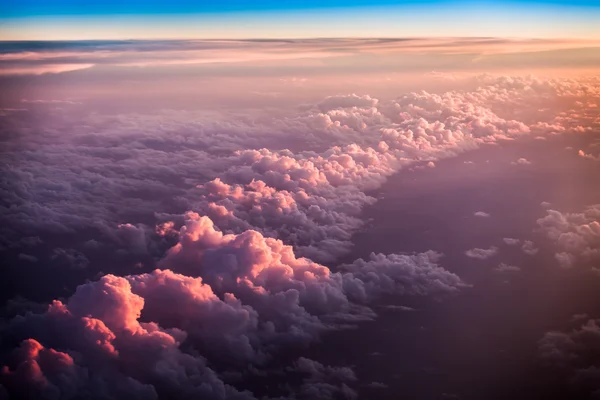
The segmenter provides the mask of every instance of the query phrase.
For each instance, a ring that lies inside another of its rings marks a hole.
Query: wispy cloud
[[[503,60],[502,65],[538,64],[545,66],[560,65],[560,60],[548,63],[546,54],[574,49],[582,52],[584,66],[599,58],[600,42],[588,40],[549,40],[490,38],[407,38],[387,39],[375,38],[370,39],[239,40],[169,40],[41,42],[0,42],[0,74],[31,74],[58,73],[99,66],[138,67],[252,62],[339,58],[346,61],[354,59],[359,60],[367,55],[378,58],[378,63],[390,63],[399,67],[408,61],[400,56],[409,53],[414,57],[408,65],[412,68],[421,64],[430,68],[435,66],[430,58],[434,54],[448,57],[444,62],[468,64],[489,67],[498,63],[498,56]],[[541,56],[545,59],[543,65],[535,60]]]

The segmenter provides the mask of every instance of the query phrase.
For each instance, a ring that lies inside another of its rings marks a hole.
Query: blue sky
[[[278,11],[333,9],[366,8],[388,6],[393,7],[420,8],[454,4],[466,5],[470,3],[492,8],[496,6],[513,7],[525,6],[534,7],[556,7],[588,9],[600,10],[600,2],[592,0],[554,0],[498,1],[478,1],[422,0],[272,0],[249,1],[245,0],[216,1],[196,0],[176,0],[172,1],[156,0],[111,0],[87,2],[78,0],[27,0],[13,1],[1,0],[0,9],[4,17],[21,17],[51,15],[99,15],[138,14],[152,15],[196,13],[194,14],[215,13]]]
[[[73,0],[28,0],[14,1],[0,0],[0,39],[62,39],[199,38],[311,37],[378,36],[510,36],[515,37],[600,38],[600,2],[589,0],[504,1],[396,0],[318,0],[202,1],[180,0],[168,1],[146,0],[112,0],[85,2]]]
[[[17,17],[47,15],[104,15],[127,14],[143,14],[150,15],[192,13],[220,13],[245,12],[295,10],[362,7],[369,6],[378,6],[428,4],[432,5],[447,2],[438,0],[412,1],[377,0],[373,1],[355,0],[344,1],[340,0],[294,0],[280,1],[276,0],[244,1],[237,0],[224,2],[203,0],[199,1],[184,0],[168,1],[146,0],[129,0],[125,1],[111,0],[92,2],[85,2],[74,0],[55,0],[50,2],[42,0],[25,0],[23,1],[2,1],[2,9],[5,15]]]

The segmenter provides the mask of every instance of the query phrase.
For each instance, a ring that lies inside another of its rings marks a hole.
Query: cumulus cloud
[[[579,261],[587,263],[600,259],[600,205],[593,205],[587,207],[583,212],[577,213],[564,213],[554,210],[547,210],[547,215],[537,220],[540,231],[546,235],[550,240],[554,242],[559,251],[555,254],[555,258],[562,267],[569,268]]]
[[[555,254],[555,258],[560,266],[561,267],[566,269],[571,268],[573,267],[576,261],[576,256],[567,252],[561,252]]]
[[[546,82],[530,78],[482,76],[478,78],[479,88],[472,92],[451,91],[443,94],[407,93],[393,100],[381,101],[367,95],[337,95],[299,111],[297,115],[259,115],[224,116],[213,112],[166,111],[153,115],[79,116],[64,110],[55,110],[35,136],[31,135],[29,112],[9,115],[12,130],[20,133],[19,142],[32,143],[26,154],[8,145],[6,156],[23,167],[4,170],[7,178],[3,192],[9,206],[2,213],[7,229],[0,239],[11,244],[16,237],[37,234],[74,234],[90,228],[102,233],[103,240],[119,243],[130,252],[160,254],[151,241],[157,240],[136,221],[123,220],[133,215],[170,214],[193,210],[210,216],[220,228],[233,233],[240,233],[250,228],[293,245],[300,254],[322,262],[332,262],[351,247],[350,237],[361,225],[359,210],[375,201],[366,191],[380,186],[389,175],[410,164],[424,162],[432,166],[438,160],[484,145],[535,131],[546,132],[546,127],[531,127],[517,120],[505,119],[494,113],[497,107],[524,107],[546,96],[572,96],[586,84],[560,81]],[[54,135],[55,131],[69,125],[78,125],[78,131],[72,135]],[[227,185],[225,191],[215,189],[219,184]],[[76,104],[64,104],[69,107],[80,107]]]
[[[294,244],[301,254],[322,261],[329,261],[327,253],[337,256],[348,247],[348,235],[362,224],[355,217],[362,207],[376,201],[363,193],[367,190],[379,187],[389,175],[409,163],[422,157],[435,158],[447,157],[483,142],[493,142],[502,138],[527,132],[529,128],[514,121],[503,121],[495,117],[483,127],[460,121],[472,118],[455,106],[446,105],[445,100],[434,95],[420,95],[412,94],[392,103],[378,104],[369,97],[352,96],[343,102],[340,96],[327,100],[327,112],[307,117],[307,121],[331,135],[343,134],[359,142],[351,145],[330,148],[326,153],[295,153],[288,151],[271,151],[266,149],[238,152],[230,168],[213,181],[200,186],[202,198],[194,207],[213,218],[219,227],[237,232],[252,228]],[[441,107],[452,115],[444,126],[426,122],[437,117],[437,109]],[[416,110],[414,102],[419,104],[417,119],[408,117]],[[370,108],[359,108],[353,104],[363,105],[366,101]],[[282,219],[290,221],[281,229]],[[338,108],[350,102],[351,108]],[[465,136],[463,127],[471,132]],[[478,110],[484,116],[488,111]],[[434,166],[433,160],[427,166]]]
[[[578,152],[578,156],[595,161],[600,161],[600,153],[598,156],[594,156],[594,155],[589,153],[585,153],[583,150],[579,150]]]
[[[205,398],[251,398],[222,383],[214,371],[207,367],[203,358],[182,352],[178,347],[187,335],[179,329],[161,329],[155,322],[145,323],[139,321],[145,299],[131,292],[131,286],[125,278],[108,275],[97,282],[81,285],[65,305],[59,301],[52,303],[45,314],[28,314],[16,317],[10,324],[8,334],[17,340],[23,338],[22,351],[16,351],[14,367],[7,366],[2,375],[2,383],[15,393],[20,393],[23,382],[40,382],[27,388],[33,398],[38,398],[49,391],[54,392],[54,397],[68,398],[74,394],[94,393],[101,398],[156,398],[160,397],[179,398],[198,396]],[[66,353],[54,348],[65,349],[77,355],[76,360]],[[56,360],[46,358],[44,350]],[[34,335],[37,339],[25,338]],[[40,365],[31,369],[36,362]]]
[[[367,190],[379,187],[390,174],[422,158],[437,159],[451,156],[484,143],[491,143],[529,132],[528,127],[516,121],[503,120],[479,105],[467,114],[459,105],[472,101],[455,92],[444,97],[426,93],[411,93],[391,102],[381,103],[367,96],[332,97],[319,106],[319,112],[302,118],[313,130],[322,131],[325,136],[338,140],[342,138],[354,140],[354,144],[330,148],[322,153],[261,150],[239,151],[231,160],[231,166],[213,181],[199,186],[202,199],[192,207],[209,215],[219,227],[237,233],[250,228],[294,244],[299,253],[321,261],[330,261],[348,248],[348,235],[362,224],[355,217],[362,207],[376,201],[363,193]],[[486,122],[476,123],[469,122],[477,114]],[[440,113],[447,116],[442,124],[438,121]],[[281,230],[281,219],[287,221]],[[435,166],[434,160],[424,165]]]
[[[495,269],[496,271],[501,272],[518,272],[522,269],[521,268],[517,266],[511,265],[504,263],[500,263]]]
[[[252,296],[263,291],[251,288],[270,287],[266,294],[274,295],[274,290],[286,292],[292,289],[299,294],[299,301],[306,301],[305,307],[322,312],[337,310],[349,299],[362,301],[381,293],[399,293],[422,295],[438,292],[451,292],[463,285],[461,279],[438,266],[441,254],[431,251],[415,255],[372,254],[369,260],[360,259],[351,264],[341,265],[341,273],[333,273],[327,268],[308,259],[296,257],[291,246],[285,245],[279,240],[266,237],[255,231],[249,230],[238,235],[224,234],[216,229],[211,219],[188,212],[185,225],[181,228],[179,242],[170,250],[159,266],[201,277],[218,292],[243,293]]]
[[[491,214],[481,211],[479,211],[474,213],[474,216],[478,217],[487,218],[491,216]]]
[[[597,378],[600,370],[597,350],[600,346],[600,326],[598,320],[591,319],[569,332],[554,331],[548,332],[538,342],[539,357],[549,366],[566,375],[572,385],[587,394],[591,394],[600,390],[600,385]]]
[[[520,243],[520,239],[514,238],[503,238],[504,243],[505,243],[508,245],[514,246],[519,244]]]
[[[332,96],[328,97],[319,103],[317,106],[320,111],[324,113],[328,112],[332,110],[356,107],[363,107],[369,108],[377,106],[379,100],[368,95],[364,96],[360,96],[355,94],[349,95],[342,95]]]
[[[12,298],[7,300],[5,304],[0,310],[0,316],[7,318],[11,318],[15,316],[24,314],[28,312],[32,312],[43,313],[47,308],[47,304],[35,302],[28,299],[22,296],[16,296]]]
[[[326,366],[316,361],[301,357],[290,370],[303,375],[305,379],[296,396],[300,399],[321,399],[325,400],[330,399],[357,399],[359,395],[346,384],[357,380],[356,376],[351,368]]]
[[[77,365],[74,360],[68,353],[60,352],[50,348],[46,348],[33,338],[22,341],[19,348],[14,350],[13,355],[15,361],[13,369],[5,368],[2,372],[2,380],[7,389],[13,393],[17,393],[24,398],[67,398],[83,394],[82,387],[86,380],[86,373],[85,369]],[[131,394],[140,399],[139,395],[144,394],[152,398],[156,398],[156,393],[149,389],[144,393],[144,388],[141,384],[137,397],[134,388]]]
[[[360,259],[351,264],[341,266],[342,270],[351,273],[353,277],[364,283],[359,287],[353,287],[352,290],[358,289],[368,296],[377,295],[381,293],[399,293],[411,295],[423,295],[455,292],[466,285],[458,276],[438,266],[438,262],[442,255],[432,251],[415,255],[402,255],[392,254],[388,255],[372,253],[369,260]],[[359,297],[364,296],[360,293]]]
[[[342,266],[337,274],[309,259],[296,257],[291,246],[251,230],[236,235],[219,232],[211,220],[190,212],[179,232],[179,241],[159,264],[163,269],[144,274],[121,277],[106,275],[97,281],[80,285],[66,303],[54,301],[45,313],[17,316],[8,324],[7,335],[32,350],[7,367],[1,381],[11,390],[19,390],[21,380],[31,379],[44,383],[31,388],[34,397],[52,390],[59,397],[68,397],[69,387],[79,393],[98,390],[107,398],[129,396],[145,398],[188,398],[193,395],[209,399],[234,399],[253,398],[250,394],[238,391],[220,378],[218,372],[209,367],[206,360],[233,368],[248,364],[262,365],[282,346],[295,346],[315,340],[321,332],[339,327],[358,320],[371,319],[376,315],[364,305],[384,294],[421,295],[453,293],[467,285],[458,277],[437,265],[441,255],[434,252],[411,255],[372,255],[370,261],[361,260]],[[310,376],[300,387],[301,398],[335,398],[339,393],[354,399],[355,393],[343,381],[354,376],[350,369],[326,367],[310,360],[300,360],[296,368]],[[57,376],[52,368],[54,362],[43,362],[37,377],[30,374],[23,378],[22,365],[32,365],[44,351],[62,357],[71,369]],[[193,352],[181,348],[183,341],[193,348]]]
[[[486,249],[482,248],[475,248],[467,250],[465,253],[466,256],[472,258],[480,259],[482,260],[490,258],[494,256],[498,253],[498,248],[494,246],[490,247]]]
[[[520,158],[515,161],[511,162],[512,165],[531,165],[529,164],[533,163],[525,158]]]
[[[235,388],[225,377],[248,365],[263,366],[285,346],[300,346],[316,340],[322,332],[376,317],[369,306],[386,295],[437,296],[456,292],[469,285],[440,265],[443,256],[433,250],[416,254],[373,254],[332,270],[321,263],[332,265],[352,248],[351,235],[362,227],[361,209],[377,201],[367,193],[380,187],[389,176],[411,165],[434,167],[439,160],[485,145],[526,135],[579,129],[580,120],[566,114],[552,120],[525,124],[502,110],[534,106],[545,99],[570,98],[595,86],[573,81],[544,81],[534,78],[482,76],[475,91],[407,93],[385,102],[367,95],[338,95],[299,109],[295,115],[225,115],[171,110],[149,115],[126,114],[110,115],[39,109],[41,124],[31,127],[30,112],[4,114],[1,130],[8,139],[1,152],[9,162],[3,165],[1,243],[8,249],[40,246],[48,238],[71,235],[82,244],[52,248],[49,261],[80,271],[90,267],[89,253],[110,248],[131,257],[157,258],[159,270],[125,276],[107,275],[79,286],[67,301],[54,301],[46,311],[15,317],[5,330],[12,343],[21,344],[1,375],[1,383],[10,392],[25,390],[32,399],[44,396],[68,398],[73,393],[98,393],[99,398],[170,398],[242,399],[254,396]],[[308,380],[298,392],[306,398],[353,397],[350,370],[303,359],[294,368]],[[499,252],[497,248],[467,250],[467,256],[485,260]],[[48,107],[55,103],[27,103],[28,107]],[[77,126],[76,132],[63,132],[68,126]],[[60,103],[65,107],[78,107],[82,104]],[[523,248],[534,252],[533,243]]]
[[[539,249],[535,247],[535,246],[534,242],[529,240],[525,240],[521,248],[524,253],[532,256],[538,253]]]
[[[74,249],[55,248],[50,258],[52,262],[60,266],[64,266],[75,269],[82,269],[88,267],[89,261],[86,256],[82,253]]]

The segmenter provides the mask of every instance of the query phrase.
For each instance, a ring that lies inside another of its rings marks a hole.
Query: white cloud
[[[517,160],[510,163],[513,165],[529,165],[533,163],[525,158],[520,158]]]
[[[486,249],[480,248],[475,248],[468,250],[465,252],[466,256],[470,257],[471,258],[482,259],[482,260],[490,258],[494,256],[498,253],[498,248],[494,246],[490,246],[492,247]]]
[[[504,243],[505,243],[512,246],[517,245],[520,243],[520,239],[514,238],[503,238]]]
[[[495,269],[496,271],[501,272],[518,272],[522,269],[516,266],[504,263],[500,263]]]
[[[583,150],[579,150],[578,153],[579,156],[583,158],[589,159],[595,161],[600,161],[600,153],[598,156],[594,156],[594,155],[589,153],[585,153]]]
[[[565,252],[555,253],[555,258],[558,262],[561,267],[566,269],[571,268],[572,268],[574,264],[576,261],[576,257],[572,254]]]
[[[535,247],[535,243],[529,240],[525,240],[522,246],[522,250],[525,254],[533,256],[539,252],[539,249]]]
[[[554,210],[547,210],[547,215],[537,220],[537,223],[540,229],[548,238],[554,242],[558,249],[555,257],[561,266],[566,268],[570,267],[577,261],[581,261],[585,263],[593,262],[600,259],[600,205],[594,205],[587,207],[582,213],[564,213]]]

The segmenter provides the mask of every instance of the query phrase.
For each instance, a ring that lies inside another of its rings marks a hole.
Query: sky
[[[480,36],[546,38],[600,38],[600,5],[594,1],[449,1],[430,0],[420,1],[338,1],[256,1],[210,2],[176,1],[170,2],[148,1],[118,1],[96,2],[59,1],[51,2],[32,0],[20,2],[2,0],[0,4],[0,38],[4,40],[62,40],[99,39],[264,38],[351,37]]]

